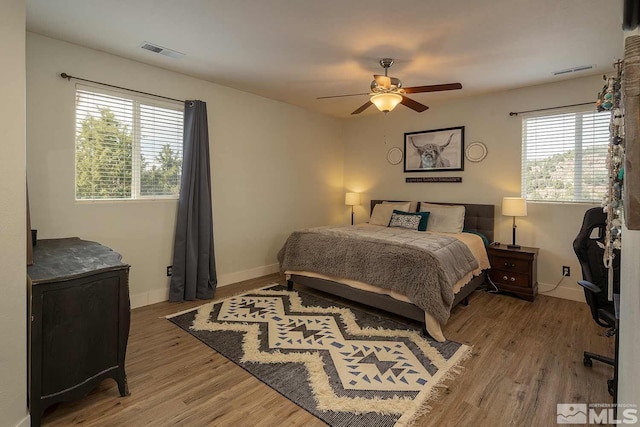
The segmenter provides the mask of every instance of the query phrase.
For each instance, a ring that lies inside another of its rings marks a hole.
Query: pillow
[[[398,227],[410,229],[418,231],[421,220],[421,216],[416,214],[412,214],[395,210],[393,211],[388,227]]]
[[[404,211],[410,213],[416,213],[418,210],[418,202],[416,201],[409,201],[410,205],[408,209]],[[382,203],[385,204],[398,204],[407,203],[406,201],[404,202],[383,201]]]
[[[375,206],[371,215],[369,223],[371,225],[379,225],[387,227],[389,224],[394,209],[407,212],[411,203],[407,202],[402,204],[394,204],[388,203],[386,204],[380,203]]]
[[[463,229],[463,233],[468,233],[477,235],[481,237],[483,241],[485,247],[489,247],[490,243],[488,238],[482,233],[476,231],[465,229]]]
[[[420,212],[430,212],[427,231],[432,231],[448,233],[458,233],[462,232],[464,223],[465,210],[465,206],[450,206],[426,203],[420,202]]]
[[[417,229],[419,231],[425,231],[427,230],[428,220],[430,213],[428,212],[423,212],[413,213],[405,212],[397,210],[394,210],[393,213],[395,214],[403,215],[407,215],[419,217],[420,221],[419,220],[419,225]],[[392,215],[392,219],[391,219],[393,222],[393,214]],[[391,223],[388,225],[391,226]]]

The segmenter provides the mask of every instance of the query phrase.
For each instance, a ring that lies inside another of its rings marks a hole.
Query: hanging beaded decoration
[[[622,73],[622,60],[615,63],[617,71],[614,77],[603,77],[606,82],[601,93],[599,93],[596,105],[598,111],[611,111],[610,137],[606,162],[608,173],[608,188],[602,203],[604,211],[607,215],[607,223],[603,247],[604,251],[603,261],[608,270],[608,294],[609,300],[613,300],[613,259],[621,248],[622,228],[622,211],[623,207],[622,190],[624,171],[623,167],[624,157],[624,124],[621,97]]]

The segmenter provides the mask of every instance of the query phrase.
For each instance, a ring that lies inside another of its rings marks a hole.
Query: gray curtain
[[[184,152],[180,193],[174,244],[173,268],[170,286],[169,300],[173,302],[188,300],[212,298],[217,282],[214,251],[209,146],[206,103],[201,101],[185,101],[184,118]]]

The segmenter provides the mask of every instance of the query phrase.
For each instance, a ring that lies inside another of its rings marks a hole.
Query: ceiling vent
[[[156,53],[173,58],[179,59],[185,56],[185,54],[171,49],[165,48],[148,42],[144,42],[139,46],[143,49]]]
[[[595,68],[595,65],[582,65],[584,66],[579,66],[562,70],[552,72],[553,75],[561,75],[588,70]]]

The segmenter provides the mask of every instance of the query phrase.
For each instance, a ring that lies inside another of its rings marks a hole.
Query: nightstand
[[[489,246],[487,250],[491,268],[489,271],[489,277],[493,281],[500,291],[509,292],[529,301],[533,301],[538,293],[537,272],[537,257],[539,250],[538,248],[528,247],[523,246],[518,249],[511,249],[504,245],[497,245],[495,246]]]

